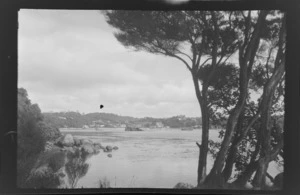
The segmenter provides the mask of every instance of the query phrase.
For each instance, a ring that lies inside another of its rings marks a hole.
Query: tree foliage
[[[41,153],[44,151],[45,143],[58,137],[60,134],[59,130],[55,127],[44,122],[43,120],[44,118],[38,105],[36,104],[32,104],[28,96],[27,91],[23,88],[18,88],[18,129],[17,160],[17,172],[18,186],[23,187],[33,187],[32,185],[37,182],[28,181],[27,179],[29,176],[31,170],[34,166]],[[39,181],[41,178],[36,180]]]
[[[216,88],[219,82],[211,80],[217,78],[218,72],[228,59],[238,48],[239,44],[238,39],[239,33],[231,27],[226,17],[227,12],[203,11],[110,11],[104,12],[104,13],[109,24],[117,29],[115,36],[125,47],[133,48],[138,51],[145,51],[156,54],[160,54],[175,58],[181,61],[191,73],[193,80],[196,95],[202,114],[202,133],[201,146],[198,144],[200,151],[198,171],[198,184],[202,183],[206,175],[206,166],[207,156],[211,111],[208,98],[209,87],[213,84]],[[199,75],[206,75],[202,72],[209,72],[206,78],[203,77],[201,87],[199,84]],[[208,69],[203,68],[206,64],[210,64]],[[212,94],[211,97],[216,98],[216,94]]]
[[[68,180],[71,188],[75,188],[77,185],[77,183],[81,177],[83,177],[87,172],[89,168],[89,164],[86,163],[87,158],[88,156],[80,151],[78,148],[75,152],[76,153],[68,153],[67,155],[68,161],[66,164],[65,169],[68,176]]]
[[[18,184],[22,186],[25,182],[25,181],[28,176],[30,170],[33,166],[38,155],[44,148],[45,141],[41,132],[37,125],[38,122],[42,120],[42,115],[40,110],[37,104],[32,104],[28,97],[27,91],[21,87],[18,91],[18,145],[17,143],[18,148],[17,152],[18,156],[18,162],[17,160],[18,170]]]
[[[241,187],[251,178],[252,174],[257,173],[253,183],[255,187],[263,188],[269,162],[274,160],[282,150],[282,138],[283,128],[275,118],[282,117],[283,111],[285,48],[285,27],[284,14],[279,11],[260,11],[115,11],[104,12],[108,23],[117,30],[115,37],[126,47],[141,51],[164,55],[181,60],[190,72],[193,79],[196,94],[202,115],[202,144],[197,144],[200,149],[198,168],[198,186],[217,187],[224,187],[231,176],[234,168],[238,172],[235,176],[237,184]],[[209,124],[219,124],[225,129],[220,131],[221,143],[215,143],[208,140]],[[214,165],[206,178],[206,157],[209,150],[215,158]],[[226,61],[235,54],[238,61],[234,64]],[[256,102],[250,94],[254,93],[261,95]]]

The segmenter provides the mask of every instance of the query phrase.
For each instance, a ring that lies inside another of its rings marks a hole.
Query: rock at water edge
[[[134,127],[126,126],[125,131],[143,131],[143,130],[137,127]]]
[[[82,151],[85,153],[91,154],[94,153],[94,149],[92,145],[90,144],[84,144],[82,147]]]
[[[72,135],[70,134],[66,134],[61,140],[61,144],[64,146],[71,147],[74,145],[74,140]]]
[[[109,152],[113,150],[113,147],[108,145],[107,147],[106,145],[106,150]]]
[[[114,150],[118,150],[119,148],[116,146],[113,147]]]
[[[74,145],[76,146],[80,146],[81,145],[81,141],[77,138],[74,138]]]

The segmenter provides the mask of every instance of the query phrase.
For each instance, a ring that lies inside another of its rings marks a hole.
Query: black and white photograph
[[[282,190],[284,167],[284,117],[286,34],[286,13],[279,10],[237,10],[233,11],[207,10],[85,10],[19,9],[18,50],[17,187],[22,189],[125,188],[184,189]]]

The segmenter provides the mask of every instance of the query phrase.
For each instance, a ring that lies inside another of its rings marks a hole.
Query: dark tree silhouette
[[[119,30],[115,35],[118,40],[126,47],[132,48],[136,50],[146,51],[151,53],[165,55],[180,60],[190,72],[193,80],[196,95],[202,115],[202,135],[201,144],[198,144],[200,151],[198,167],[198,184],[200,185],[204,180],[206,176],[206,168],[208,147],[209,129],[209,112],[210,106],[208,100],[208,92],[211,81],[214,77],[217,67],[225,63],[228,59],[236,50],[238,46],[237,33],[231,28],[225,17],[225,12],[205,11],[171,11],[167,12],[163,11],[104,11],[108,23]],[[202,71],[202,67],[209,63],[211,67],[208,76],[199,81],[199,75]],[[186,49],[183,45],[188,44],[190,48]]]
[[[18,186],[22,187],[26,186],[26,179],[28,178],[30,171],[33,167],[36,160],[40,152],[44,150],[45,140],[43,136],[43,133],[39,127],[38,122],[42,121],[43,118],[40,110],[37,104],[32,104],[28,96],[27,91],[23,88],[19,88],[18,91],[18,142],[17,147],[18,145],[17,156],[17,182]]]
[[[226,130],[222,144],[218,153],[212,169],[206,180],[206,185],[210,187],[223,187],[231,175],[234,162],[237,164],[248,159],[251,153],[250,151],[240,151],[247,153],[246,157],[241,155],[237,155],[238,149],[242,149],[241,144],[245,147],[245,137],[252,128],[256,121],[260,120],[256,141],[256,149],[249,165],[245,170],[245,174],[241,174],[241,180],[237,179],[236,184],[242,180],[239,184],[243,184],[251,178],[253,171],[256,171],[256,176],[254,180],[254,186],[261,188],[265,185],[266,172],[269,162],[273,160],[278,154],[283,145],[282,138],[270,152],[271,133],[269,126],[270,115],[270,111],[274,103],[272,100],[276,88],[282,79],[284,74],[284,67],[285,63],[284,56],[284,33],[285,29],[282,14],[261,11],[258,16],[257,22],[253,27],[252,37],[248,38],[249,42],[245,47],[241,46],[239,50],[239,64],[240,68],[239,81],[239,98],[237,103],[231,111],[227,121]],[[249,97],[249,86],[251,82],[256,88],[263,87],[263,92],[259,106],[249,119],[249,109],[253,111],[254,107],[252,102],[246,102]],[[260,54],[268,51],[269,53],[264,61],[265,65],[261,66],[261,58]],[[252,73],[253,67],[256,71],[262,69],[267,73],[258,75]],[[264,41],[270,44],[270,49],[264,45]],[[277,59],[273,62],[270,61],[271,55]],[[251,13],[248,11],[248,17],[243,17],[250,20]],[[260,152],[258,163],[254,160]],[[263,78],[265,80],[264,84],[259,85]],[[268,15],[275,18],[266,19]],[[264,145],[265,151],[260,148]],[[253,137],[249,140],[253,142]],[[257,166],[261,167],[256,170]],[[226,165],[224,166],[226,158]],[[272,68],[274,70],[268,70]]]
[[[283,93],[280,86],[284,77],[285,53],[285,35],[284,14],[278,11],[261,11],[168,11],[108,11],[104,12],[108,23],[119,30],[115,33],[116,38],[126,47],[155,54],[161,54],[180,60],[190,72],[193,80],[196,95],[202,114],[202,143],[198,144],[200,151],[198,166],[198,187],[221,188],[228,186],[228,181],[232,174],[234,165],[240,172],[235,183],[241,186],[250,179],[254,172],[256,173],[252,184],[257,188],[264,188],[268,164],[278,156],[282,150],[282,133],[274,133],[276,128],[269,126],[274,114],[274,109],[281,106],[276,105]],[[224,126],[224,134],[219,134],[223,139],[219,145],[208,141],[210,124],[220,124]],[[209,143],[218,150],[213,150],[216,158],[210,172],[206,177],[206,165]],[[250,94],[251,90],[263,92],[257,104],[251,100]],[[233,54],[237,54],[238,63],[228,63],[227,61]],[[254,147],[254,151],[242,147],[249,143]],[[185,49],[188,44],[189,50]]]

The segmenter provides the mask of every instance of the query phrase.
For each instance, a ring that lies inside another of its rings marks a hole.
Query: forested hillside
[[[54,112],[52,113],[43,113],[45,121],[54,125],[60,128],[92,128],[96,126],[105,127],[123,127],[128,124],[130,125],[134,125],[142,127],[151,128],[158,128],[167,127],[171,128],[192,127],[199,126],[202,124],[200,118],[191,118],[183,116],[183,115],[166,118],[150,118],[152,117],[137,118],[126,116],[122,116],[114,114],[108,113],[94,113],[82,114],[78,112]]]

